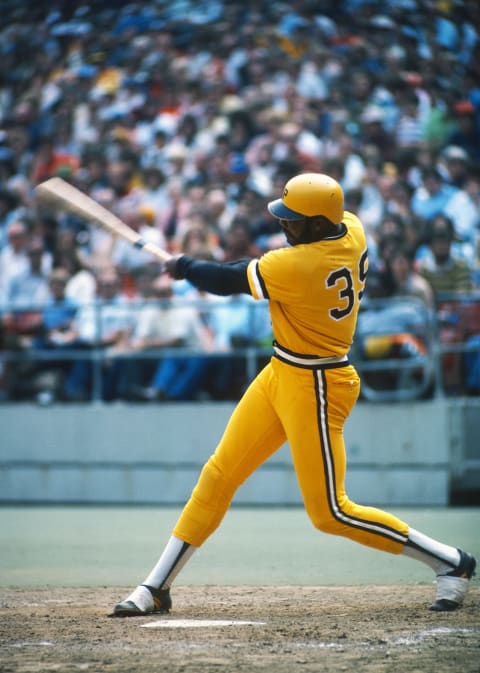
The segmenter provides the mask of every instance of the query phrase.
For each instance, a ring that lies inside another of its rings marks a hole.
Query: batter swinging
[[[219,526],[238,487],[287,440],[307,513],[315,527],[324,532],[343,536],[385,552],[406,555],[430,565],[437,577],[437,593],[431,609],[437,611],[454,610],[462,604],[476,565],[474,557],[466,552],[429,538],[389,513],[352,502],[345,492],[346,456],[343,434],[344,425],[359,395],[359,377],[348,359],[368,269],[367,245],[363,228],[356,215],[345,211],[342,187],[328,175],[305,172],[287,181],[282,197],[268,204],[269,212],[279,220],[290,246],[266,253],[262,258],[225,264],[195,260],[183,255],[166,262],[167,271],[176,279],[185,278],[202,290],[218,294],[250,293],[255,299],[269,301],[274,338],[273,357],[251,384],[233,412],[220,443],[206,464],[159,560],[145,580],[124,600],[114,607],[113,616],[132,616],[155,612],[168,612],[171,607],[170,588],[173,581],[193,553]]]

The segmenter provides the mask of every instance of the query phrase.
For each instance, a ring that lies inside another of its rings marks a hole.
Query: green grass
[[[142,581],[159,556],[179,513],[180,508],[146,507],[42,507],[0,506],[0,587],[64,586],[69,587],[130,586]],[[433,581],[431,571],[421,564],[406,558],[382,553],[314,530],[302,508],[254,508],[232,507],[218,530],[194,556],[177,580],[181,585],[331,585],[420,583]],[[418,530],[449,544],[466,548],[480,558],[480,508],[391,508],[392,512]]]

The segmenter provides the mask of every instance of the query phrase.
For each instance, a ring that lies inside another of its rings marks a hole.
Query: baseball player
[[[274,339],[272,360],[255,378],[234,410],[216,450],[207,462],[160,558],[143,583],[113,608],[113,616],[122,617],[167,612],[171,609],[170,586],[184,565],[220,524],[238,487],[287,440],[307,514],[316,528],[392,554],[402,554],[427,564],[437,576],[436,596],[430,610],[451,611],[462,605],[477,562],[469,553],[427,537],[393,515],[375,508],[359,505],[349,499],[345,491],[346,454],[343,435],[344,424],[359,396],[359,377],[348,359],[368,269],[367,245],[362,224],[355,215],[345,210],[342,187],[328,175],[307,172],[291,178],[285,185],[282,197],[269,203],[268,210],[277,218],[289,245],[266,253],[261,258],[227,263],[197,261],[185,255],[176,257],[166,263],[167,272],[175,279],[185,278],[202,290],[221,295],[244,293],[269,301]]]

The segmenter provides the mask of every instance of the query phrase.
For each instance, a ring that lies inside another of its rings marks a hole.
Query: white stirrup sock
[[[170,587],[173,581],[180,571],[186,564],[197,548],[172,535],[157,563],[142,584],[158,588],[166,589]]]
[[[154,604],[153,597],[150,591],[145,587],[140,585],[136,587],[130,595],[125,598],[125,601],[130,601],[134,603],[142,612],[152,612]]]
[[[457,567],[460,561],[460,555],[458,549],[437,541],[419,532],[414,529],[410,528],[407,542],[402,550],[402,554],[408,557],[422,562],[432,568],[436,575],[444,575],[450,572]]]

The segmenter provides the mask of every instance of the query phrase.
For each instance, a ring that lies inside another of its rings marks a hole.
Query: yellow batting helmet
[[[282,198],[270,202],[267,207],[270,213],[278,219],[293,220],[299,220],[306,217],[323,216],[336,225],[340,224],[343,218],[344,210],[344,198],[343,191],[339,183],[328,175],[317,173],[304,173],[291,178],[285,185]]]

